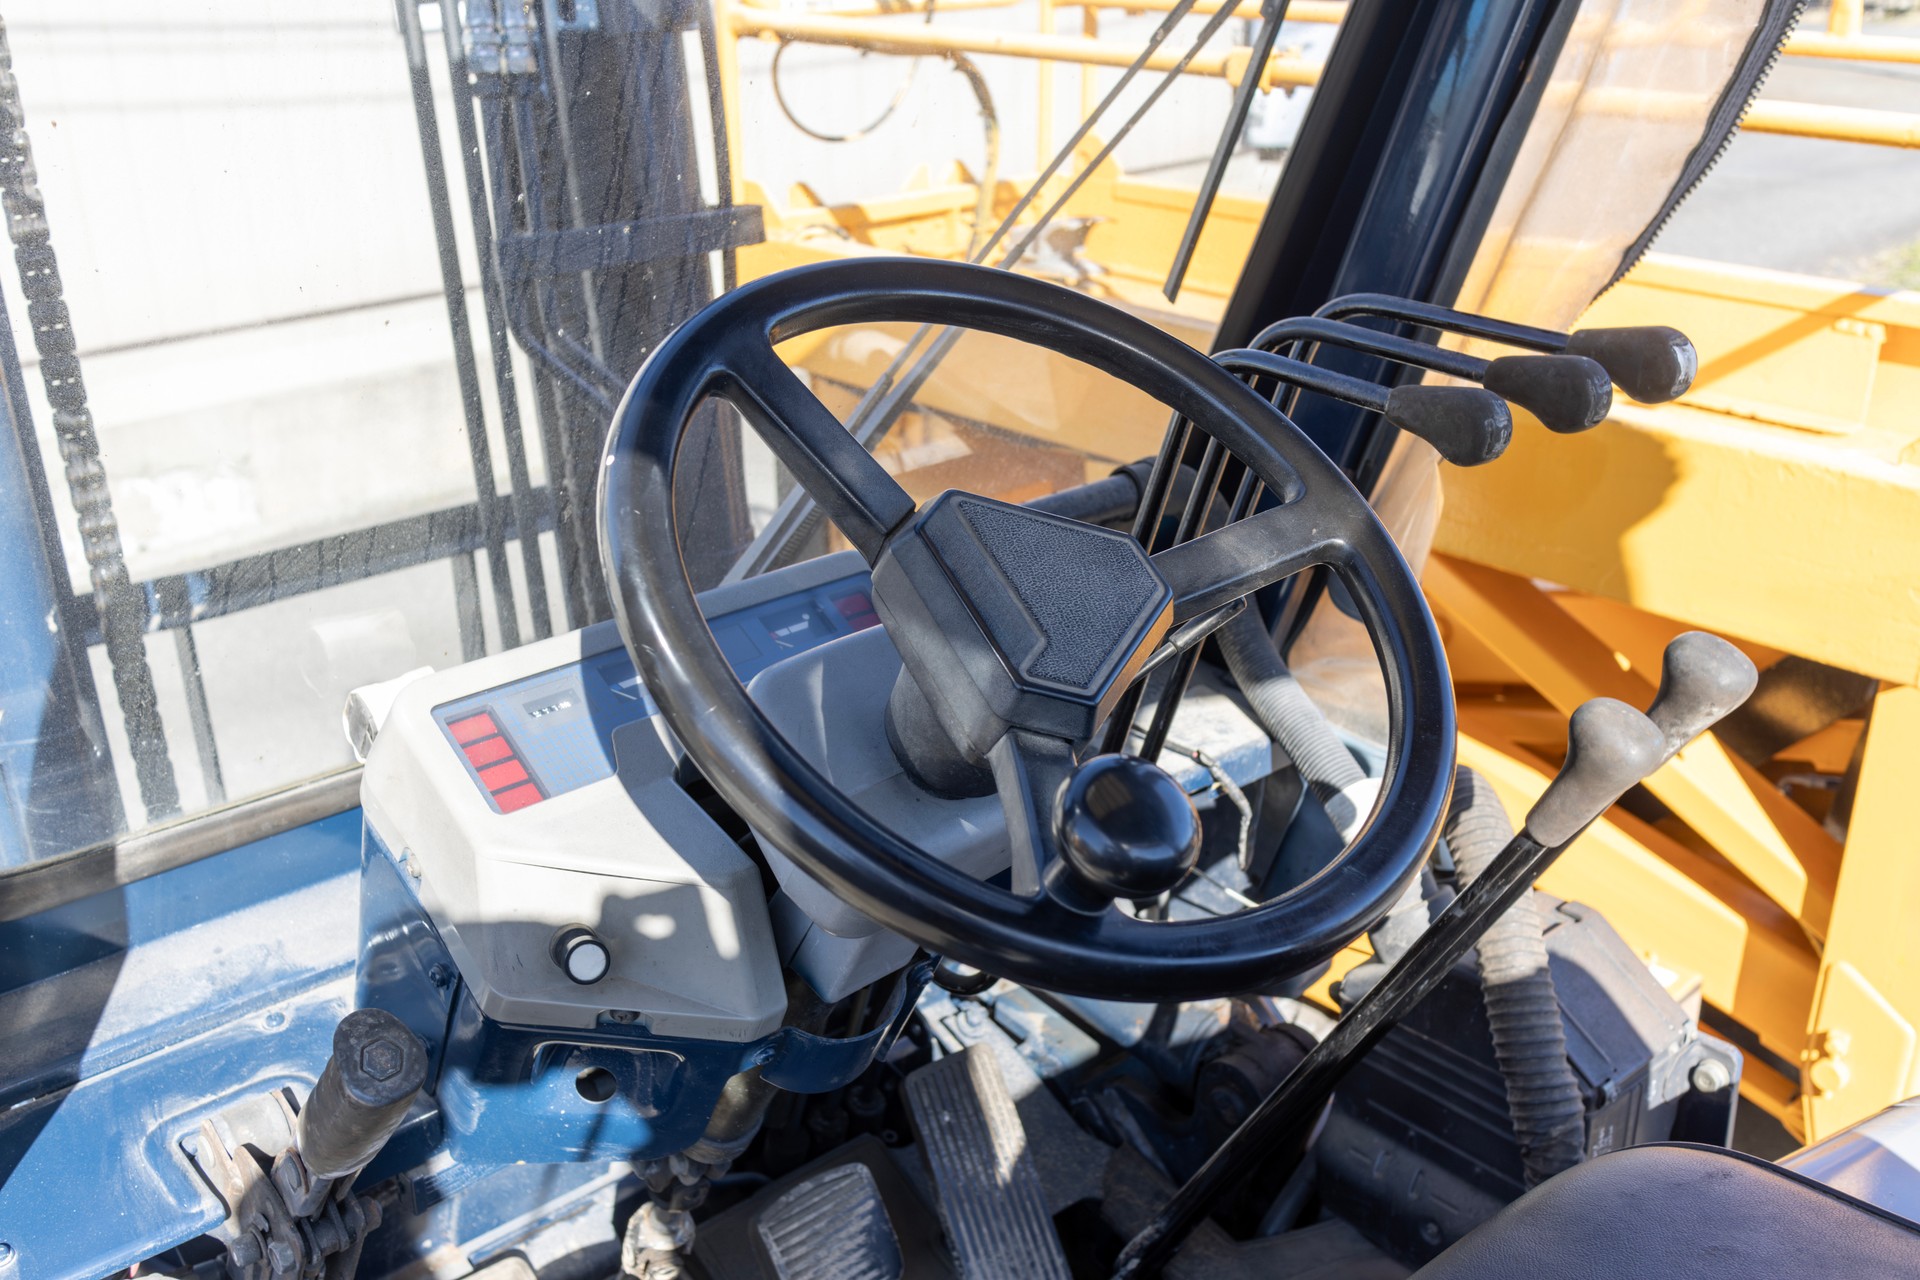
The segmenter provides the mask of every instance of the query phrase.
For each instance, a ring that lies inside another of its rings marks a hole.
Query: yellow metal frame
[[[1764,100],[1754,103],[1741,124],[1747,131],[1904,147],[1920,147],[1920,114]],[[1788,38],[1783,51],[1792,56],[1900,63],[1920,63],[1920,39],[1863,35],[1864,0],[1831,0],[1827,32],[1796,32]]]
[[[1615,809],[1542,882],[1549,891],[1593,904],[1659,969],[1698,977],[1703,999],[1749,1037],[1744,1095],[1803,1136],[1816,1139],[1920,1089],[1920,860],[1909,848],[1920,740],[1920,426],[1920,297],[1652,255],[1590,311],[1583,324],[1668,323],[1692,335],[1703,357],[1695,389],[1679,404],[1653,409],[1621,402],[1607,426],[1579,437],[1557,437],[1524,420],[1499,466],[1447,473],[1447,500],[1426,582],[1455,667],[1463,760],[1484,772],[1516,813],[1536,798],[1563,752],[1566,713],[1602,693],[1645,705],[1657,680],[1660,647],[1684,626],[1702,626],[1735,638],[1764,665],[1789,652],[1882,680],[1869,725],[1844,719],[1755,768],[1707,738],[1681,754],[1646,785],[1662,812],[1655,822]],[[1099,37],[1099,12],[1166,12],[1175,0],[1040,0],[1038,32],[1014,33],[925,20],[922,0],[896,6],[860,0],[795,12],[762,0],[716,0],[729,131],[739,137],[737,39],[795,40],[904,53],[958,52],[1036,60],[1045,104],[1059,63],[1080,66],[1082,111],[1092,107],[1095,68],[1128,65],[1139,49]],[[1144,313],[1193,344],[1205,346],[1263,213],[1260,202],[1224,196],[1216,203],[1177,309],[1157,294],[1168,252],[1189,214],[1192,192],[1129,178],[1107,161],[1064,211],[1091,220],[1085,250],[1104,270],[1075,284]],[[1095,373],[1063,361],[1018,365],[1020,348],[974,335],[918,398],[929,413],[995,425],[1100,462],[1150,452],[1164,413]],[[829,208],[804,186],[775,201],[735,165],[738,198],[765,209],[768,240],[739,253],[744,278],[823,258],[881,250],[954,258],[965,252],[979,192],[971,174],[923,172],[901,192]],[[1897,146],[1920,145],[1920,116],[1761,100],[1748,112],[1747,130]],[[1837,0],[1826,32],[1793,35],[1788,55],[1920,62],[1920,42],[1861,36],[1858,0]],[[1783,771],[1843,772],[1857,757],[1857,785],[1845,845],[1775,783]],[[877,347],[817,334],[786,354],[831,387],[865,385]],[[1312,85],[1319,66],[1283,51],[1262,67],[1263,84]],[[1184,70],[1237,82],[1249,72],[1246,49],[1207,52]],[[1290,17],[1337,22],[1344,5],[1297,0]],[[937,0],[947,13],[1008,8],[1018,0]],[[1054,30],[1064,8],[1082,9],[1079,35]],[[992,192],[994,217],[1010,209],[1018,184]],[[1202,14],[1243,0],[1199,0]]]

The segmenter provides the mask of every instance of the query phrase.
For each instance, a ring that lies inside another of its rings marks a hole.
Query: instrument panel
[[[434,707],[434,720],[494,813],[512,813],[615,775],[614,735],[621,727],[652,715],[655,709],[624,647]],[[738,677],[745,683],[778,661],[878,624],[865,571],[709,616],[709,627]]]

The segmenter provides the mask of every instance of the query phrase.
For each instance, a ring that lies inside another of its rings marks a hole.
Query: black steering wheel
[[[1338,469],[1274,406],[1210,359],[1140,319],[1076,292],[1000,270],[929,260],[867,258],[797,268],[739,287],[688,320],[650,356],[617,410],[600,487],[602,550],[625,643],[668,724],[717,790],[756,831],[844,901],[930,950],[1038,988],[1116,999],[1193,999],[1253,989],[1322,963],[1379,919],[1418,871],[1441,827],[1454,765],[1455,715],[1442,646],[1414,576],[1369,506]],[[1352,844],[1316,876],[1263,905],[1228,916],[1176,923],[1136,918],[1113,902],[1163,891],[1191,865],[1191,856],[1128,861],[1127,828],[1180,844],[1179,821],[1141,762],[1075,758],[1168,629],[1314,565],[1327,565],[1348,587],[1383,665],[1392,725],[1385,774],[1373,816]],[[874,605],[903,661],[902,683],[960,759],[989,768],[1009,823],[1014,887],[1003,890],[938,862],[866,815],[772,727],[735,676],[704,622],[678,551],[672,477],[686,426],[713,396],[734,406],[873,568]],[[880,321],[956,325],[1035,343],[1103,370],[1172,407],[1252,469],[1280,504],[1149,557],[1129,535],[953,491],[920,508],[775,355],[774,344],[823,327]]]

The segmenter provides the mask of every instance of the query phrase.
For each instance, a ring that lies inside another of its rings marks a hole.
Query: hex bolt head
[[[268,1260],[272,1271],[277,1273],[295,1270],[299,1260],[298,1253],[288,1241],[275,1239],[269,1242],[267,1249]]]
[[[402,1047],[387,1039],[375,1039],[361,1049],[360,1062],[363,1071],[372,1079],[382,1081],[392,1078],[400,1069],[404,1060],[404,1053]]]

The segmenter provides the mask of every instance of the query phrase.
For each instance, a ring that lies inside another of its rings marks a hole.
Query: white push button
[[[605,977],[610,968],[610,951],[593,931],[585,926],[575,925],[563,929],[556,934],[551,949],[552,958],[572,982],[584,985],[595,983]]]
[[[577,983],[587,984],[596,982],[606,975],[609,965],[609,958],[606,948],[597,941],[587,940],[577,945],[567,954],[567,975]]]

